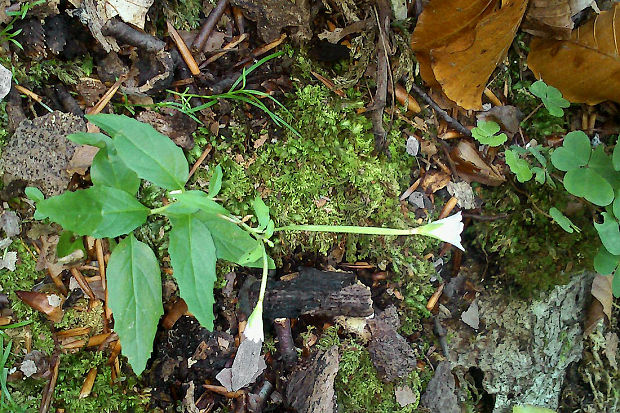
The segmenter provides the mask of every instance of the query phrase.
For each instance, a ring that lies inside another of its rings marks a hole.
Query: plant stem
[[[268,270],[268,258],[265,247],[264,242],[262,245],[261,243],[262,249],[263,267],[262,276],[258,299],[257,306],[262,304],[266,289],[267,284]]]
[[[323,232],[345,233],[375,235],[392,235],[396,236],[401,235],[413,235],[418,233],[417,228],[403,229],[386,228],[376,227],[346,226],[330,225],[290,225],[276,228],[275,231],[300,231]]]
[[[150,210],[150,215],[158,214],[162,214],[167,208],[175,203],[176,202],[171,202],[173,203],[170,203],[161,207],[155,208]]]

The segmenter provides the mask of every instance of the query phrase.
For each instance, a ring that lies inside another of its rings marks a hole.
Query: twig
[[[35,93],[24,87],[19,85],[15,85],[14,88],[18,91],[24,94],[37,102],[47,110],[51,113],[53,110],[43,102],[43,100],[40,96]]]
[[[522,124],[534,115],[543,105],[543,103],[540,103],[537,107],[530,112],[520,123]]]
[[[125,43],[139,48],[151,53],[156,53],[165,49],[165,42],[151,35],[133,28],[127,24],[117,20],[110,20],[102,27],[102,34],[113,37]]]
[[[176,45],[178,50],[193,76],[196,76],[200,74],[200,70],[195,60],[185,42],[170,22],[166,21],[168,32],[172,38]]]
[[[58,84],[60,85],[55,86],[55,92],[63,108],[67,111],[77,116],[83,116],[84,113],[76,101],[70,93],[66,89],[62,84]]]
[[[238,7],[234,6],[232,8],[232,13],[236,24],[240,34],[243,34],[245,31],[245,21],[242,10]]]
[[[459,178],[458,172],[454,163],[449,154],[449,146],[445,141],[441,140],[440,142],[441,142],[442,149],[447,159],[455,182],[458,182]]]
[[[291,368],[295,363],[297,359],[297,355],[293,341],[290,319],[286,318],[276,318],[274,321],[274,326],[278,340],[278,349],[281,355],[283,361],[287,369]]]
[[[126,79],[126,75],[122,75],[108,90],[93,107],[86,110],[86,114],[97,114],[101,112],[109,102],[118,90],[123,81]]]
[[[214,62],[226,53],[230,51],[235,47],[245,40],[249,36],[245,33],[234,38],[227,44],[222,47],[222,51],[219,52],[210,57],[199,66],[204,67]]]
[[[76,267],[70,269],[71,274],[78,283],[84,292],[88,295],[91,300],[95,300],[96,298],[90,286],[82,274]]]
[[[455,119],[450,116],[446,111],[439,107],[427,93],[421,88],[415,84],[412,84],[412,89],[416,94],[430,106],[454,129],[458,131],[467,137],[471,137],[471,131],[465,127],[459,122]]]
[[[434,316],[434,332],[438,338],[440,343],[440,346],[445,357],[449,359],[449,349],[447,344],[446,335],[446,330],[441,324],[438,316]]]
[[[195,38],[191,46],[194,51],[202,51],[205,46],[207,40],[213,31],[215,27],[221,18],[228,4],[228,0],[219,0],[216,6],[212,10],[206,20],[199,33]]]
[[[192,177],[192,176],[196,171],[208,155],[212,149],[212,145],[208,144],[206,148],[205,148],[203,152],[194,164],[191,169],[189,173],[188,179]]]
[[[43,390],[43,395],[39,409],[39,413],[47,413],[51,405],[52,399],[56,384],[59,370],[60,358],[58,354],[53,355],[50,370],[52,374],[48,382]]]
[[[386,43],[384,38],[389,22],[389,14],[385,14],[385,8],[381,0],[379,7],[379,11],[375,8],[375,13],[377,20],[379,35],[379,41],[377,45],[376,92],[374,96],[374,102],[372,106],[372,113],[371,118],[373,125],[373,132],[375,139],[375,152],[380,153],[386,148],[387,142],[387,133],[383,125],[383,115],[386,103],[388,86],[388,60]]]

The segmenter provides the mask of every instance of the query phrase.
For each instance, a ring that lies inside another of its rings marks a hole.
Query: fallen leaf
[[[480,154],[471,142],[462,139],[458,144],[450,153],[450,157],[453,161],[460,177],[469,182],[475,181],[492,186],[498,186],[505,181],[505,177],[499,172],[497,168],[489,164],[481,158]]]
[[[4,253],[4,257],[0,257],[0,269],[7,269],[10,271],[14,271],[16,267],[17,257],[17,252],[12,251]]]
[[[61,307],[63,301],[61,297],[55,294],[48,294],[39,292],[25,291],[15,291],[16,295],[26,304],[36,310],[45,314],[49,319],[55,323],[61,321],[64,312]]]
[[[489,77],[498,64],[505,56],[523,16],[527,5],[527,0],[508,0],[502,3],[502,7],[497,9],[498,1],[479,0],[472,3],[461,0],[444,1],[440,0],[433,0],[424,8],[412,37],[412,47],[420,64],[420,72],[424,80],[432,86],[438,83],[447,97],[465,109],[480,109],[482,104],[481,97]]]
[[[12,77],[12,72],[0,64],[0,99],[3,99],[9,92],[11,87]]]
[[[231,368],[225,368],[217,374],[216,379],[229,391],[236,391],[248,385],[253,383],[266,367],[266,363],[261,355],[262,342],[258,342],[248,339],[244,339],[241,343],[237,350],[233,364]]]
[[[523,117],[523,113],[516,107],[508,105],[496,106],[487,111],[478,113],[476,117],[478,121],[494,121],[498,123],[503,131],[511,138],[519,131],[519,125]]]
[[[551,38],[562,40],[569,39],[574,25],[571,19],[571,7],[568,0],[532,0],[525,16],[521,29],[526,32],[538,37]]]
[[[8,238],[13,237],[20,234],[21,230],[20,219],[14,211],[5,211],[0,217],[0,227],[5,233]]]
[[[424,177],[420,185],[422,189],[424,189],[427,194],[433,193],[445,187],[450,181],[450,175],[442,171],[437,170],[433,170],[428,172]]]
[[[592,9],[597,13],[601,13],[595,0],[569,0],[569,3],[571,11],[571,15],[573,16],[580,12],[588,7],[592,7]]]
[[[124,22],[129,23],[143,30],[144,26],[146,15],[154,0],[105,0],[105,15],[108,20],[118,15]]]
[[[613,299],[612,290],[612,281],[613,275],[604,276],[602,275],[597,275],[594,279],[592,283],[591,292],[592,296],[596,298],[600,302],[603,307],[603,312],[607,317],[608,320],[611,320],[611,315]]]
[[[571,39],[562,41],[558,40],[533,38],[530,46],[531,50],[528,59],[528,66],[534,73],[536,77],[559,89],[565,98],[574,103],[586,103],[592,105],[608,100],[620,102],[620,3],[614,3],[613,8],[598,15],[591,19],[582,26],[572,31]]]
[[[479,328],[479,310],[478,305],[476,300],[474,300],[466,311],[461,314],[461,320],[466,324],[476,330]]]
[[[606,341],[605,348],[605,353],[611,365],[614,369],[618,368],[616,357],[619,341],[618,336],[612,332],[608,332],[605,337]]]
[[[69,175],[73,175],[73,173],[77,173],[80,175],[84,175],[86,171],[91,165],[94,157],[97,153],[100,148],[88,145],[82,145],[77,148],[74,153],[67,166],[67,171]]]

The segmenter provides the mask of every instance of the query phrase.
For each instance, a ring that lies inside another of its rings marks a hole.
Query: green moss
[[[162,3],[162,6],[164,15],[169,22],[178,30],[190,30],[198,28],[200,23],[200,14],[203,9],[203,0],[170,0]]]
[[[499,285],[505,286],[522,296],[529,297],[540,291],[546,291],[554,286],[569,281],[564,271],[569,266],[572,272],[591,268],[598,243],[594,241],[597,237],[590,218],[586,213],[585,208],[569,217],[581,229],[581,233],[568,234],[539,211],[548,211],[552,205],[561,210],[566,210],[566,205],[570,201],[565,192],[551,189],[547,186],[542,187],[530,182],[522,187],[524,193],[517,193],[509,186],[490,190],[482,189],[482,196],[485,203],[486,214],[491,215],[507,214],[506,218],[488,222],[478,222],[468,228],[466,236],[471,237],[474,245],[486,254],[491,265],[489,271],[491,275]]]
[[[94,335],[102,333],[103,329],[103,304],[98,300],[95,306],[86,310],[82,310],[75,308],[70,308],[66,310],[61,321],[55,324],[55,328],[58,330],[70,329],[80,327],[91,327],[90,335]]]

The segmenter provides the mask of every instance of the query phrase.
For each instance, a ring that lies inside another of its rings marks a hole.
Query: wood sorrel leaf
[[[558,148],[552,153],[551,158],[552,164],[558,169],[564,171],[568,171],[587,164],[591,154],[591,145],[588,136],[582,131],[574,131],[567,134],[564,139],[562,147]]]
[[[78,235],[90,235],[96,238],[114,237],[126,234],[144,223],[149,213],[149,209],[144,206],[129,194],[119,189],[97,185],[86,189],[73,192],[66,192],[60,195],[40,201],[37,205],[37,211],[60,225],[65,229],[73,232]]]
[[[517,153],[511,150],[505,150],[505,156],[506,162],[511,170],[516,176],[518,181],[522,183],[528,181],[532,178],[533,174],[531,170],[527,161],[519,157]]]
[[[114,145],[118,154],[128,167],[136,172],[140,178],[148,180],[161,187],[172,190],[183,188],[188,177],[188,164],[181,148],[175,145],[169,138],[158,132],[150,125],[138,121],[123,115],[99,114],[86,116],[88,120],[107,132],[113,137]]]
[[[620,255],[620,229],[617,220],[612,215],[607,212],[603,212],[602,215],[604,220],[602,224],[596,223],[595,221],[594,225],[605,248],[611,255]]]
[[[620,256],[613,255],[606,250],[604,246],[601,246],[597,254],[594,258],[594,267],[595,271],[602,275],[608,275],[615,271],[617,267],[620,263]]]
[[[115,322],[114,329],[119,336],[122,346],[123,353],[128,359],[135,373],[139,375],[144,369],[152,351],[154,339],[159,319],[163,313],[161,279],[160,270],[157,259],[150,248],[131,234],[120,242],[111,254],[107,270],[107,277],[109,296],[108,304],[114,314]]]
[[[135,195],[140,185],[140,180],[136,173],[127,167],[120,157],[116,154],[111,154],[107,148],[103,148],[98,151],[93,160],[90,172],[92,181],[95,185],[99,185],[113,187],[124,191],[132,195]]]
[[[171,224],[169,252],[175,278],[178,284],[180,295],[186,303],[190,312],[197,318],[201,325],[209,330],[213,330],[213,306],[214,302],[213,289],[216,278],[216,248],[208,228],[202,221],[191,215],[170,217]]]
[[[576,230],[580,232],[579,228],[573,224],[571,220],[555,207],[549,209],[549,213],[553,220],[564,229],[567,233],[572,233]]]
[[[614,148],[612,158],[613,166],[616,171],[620,171],[620,147],[619,142],[617,142]]]
[[[564,181],[564,186],[568,192],[576,196],[582,197],[596,205],[601,206],[609,205],[614,200],[614,192],[612,186],[602,177],[590,168],[579,168],[570,170],[565,174]]]

